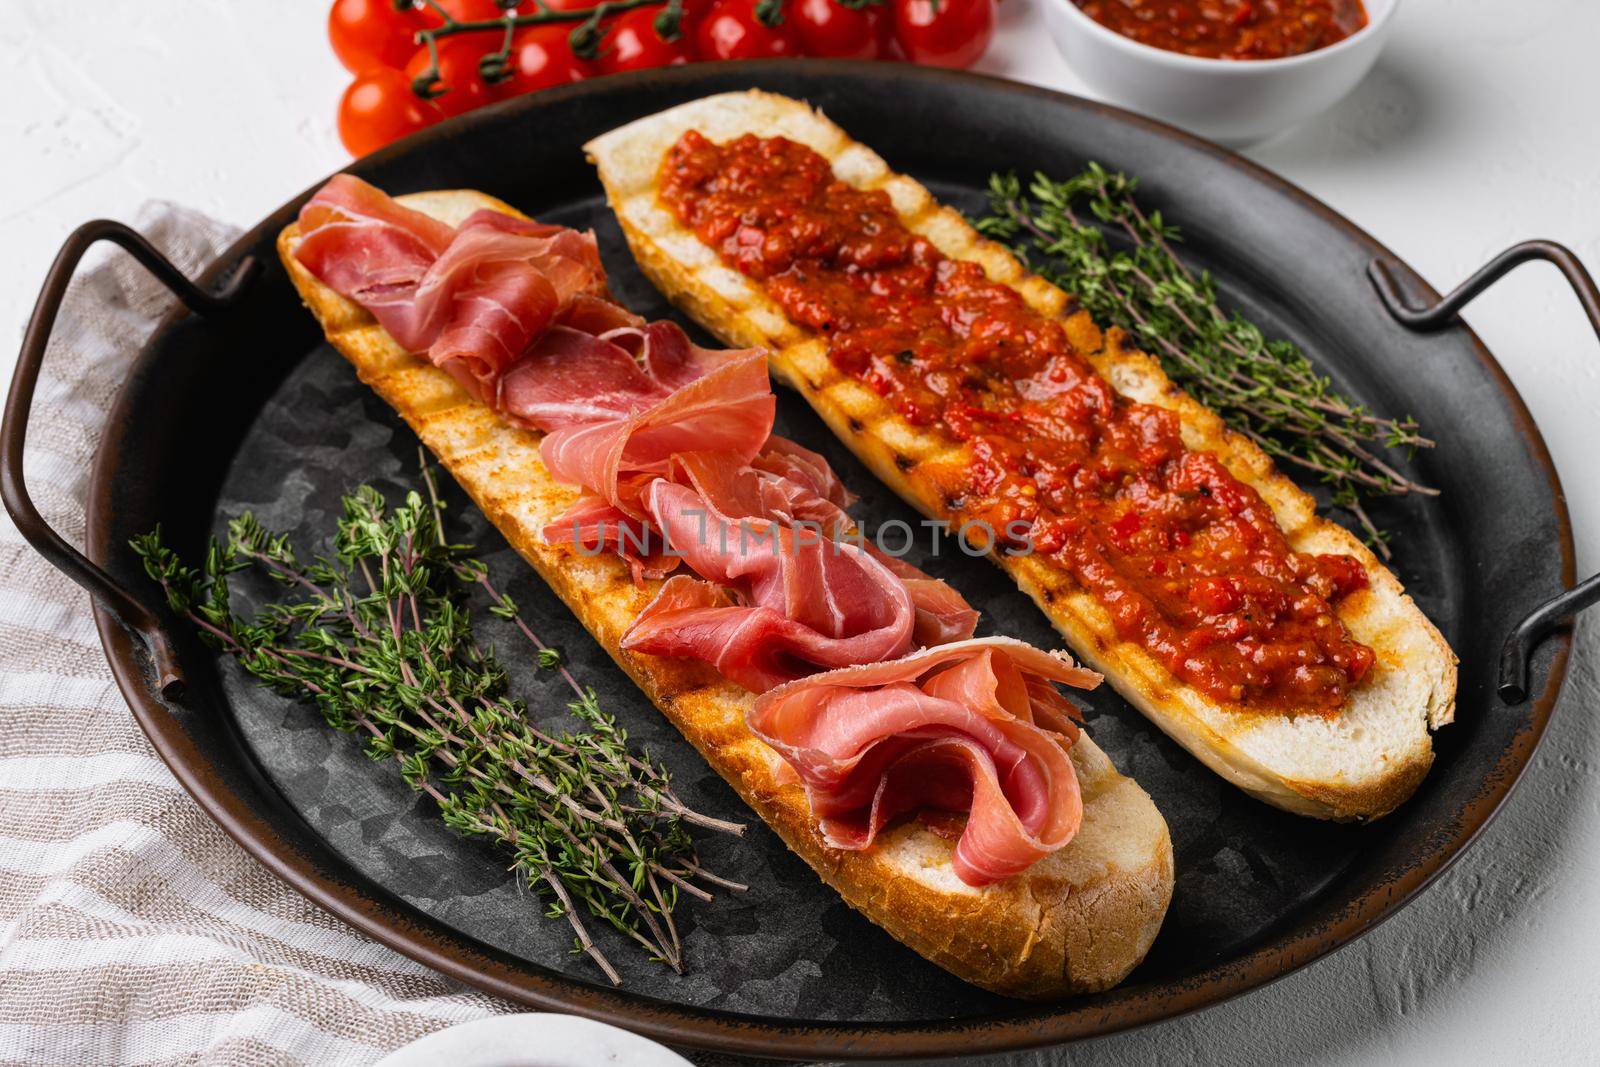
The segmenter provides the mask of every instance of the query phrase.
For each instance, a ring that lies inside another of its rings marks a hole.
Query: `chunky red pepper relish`
[[[1368,18],[1361,0],[1072,0],[1091,18],[1121,35],[1156,48],[1199,57],[1232,60],[1260,60],[1288,58],[1332,46],[1366,27]]]
[[[902,224],[886,192],[859,190],[835,179],[827,159],[791,140],[747,135],[721,146],[690,130],[664,157],[660,186],[662,202],[730,265],[758,282],[794,321],[829,338],[832,363],[882,396],[910,423],[968,444],[973,459],[956,517],[1019,537],[1057,560],[1108,610],[1121,637],[1141,645],[1180,678],[1218,701],[1263,709],[1337,712],[1374,664],[1374,651],[1351,638],[1332,605],[1368,583],[1362,564],[1346,555],[1314,555],[1291,551],[1271,509],[1255,490],[1232,477],[1213,454],[1184,447],[1176,413],[1121,397],[1073,347],[1061,323],[1031,310],[1015,290],[989,279],[979,265],[950,259]]]

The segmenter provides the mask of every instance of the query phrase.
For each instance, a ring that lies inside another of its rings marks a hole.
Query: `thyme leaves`
[[[688,826],[738,834],[744,827],[694,811],[676,795],[665,767],[630,744],[627,732],[570,671],[559,651],[544,644],[467,546],[447,543],[437,489],[425,467],[426,496],[413,490],[394,508],[370,485],[344,496],[330,555],[301,560],[287,534],[266,529],[250,512],[231,520],[225,541],[212,538],[200,567],[188,567],[165,542],[160,527],[131,542],[150,578],[160,584],[170,608],[197,626],[207,645],[233,656],[259,682],[277,692],[311,701],[331,727],[361,736],[371,759],[396,762],[406,783],[434,800],[445,823],[461,834],[493,840],[509,852],[513,869],[546,901],[548,916],[566,918],[574,932],[574,951],[586,953],[614,984],[622,978],[590,933],[586,916],[610,926],[654,958],[681,972],[684,948],[673,916],[681,895],[710,901],[712,886],[737,891],[745,887],[702,868]],[[576,729],[542,728],[508,692],[508,671],[475,634],[466,595],[471,590],[488,598],[491,613],[512,623],[532,646],[538,668],[558,672],[573,693],[568,708]],[[248,619],[234,607],[229,577],[245,570],[266,574],[278,594]]]

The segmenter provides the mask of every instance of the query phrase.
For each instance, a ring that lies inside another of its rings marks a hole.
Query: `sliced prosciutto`
[[[652,379],[668,391],[679,389],[721,366],[734,357],[759,350],[733,350],[707,349],[692,343],[685,332],[674,322],[663,320],[649,323],[640,321],[630,326],[611,330],[603,334],[605,339],[629,351]]]
[[[798,775],[830,846],[848,850],[868,849],[884,826],[900,815],[922,809],[967,815],[952,857],[953,870],[964,882],[978,887],[1017,874],[1071,840],[1082,819],[1082,798],[1066,746],[1077,736],[1068,705],[1052,683],[1092,688],[1101,677],[1058,657],[1005,637],[951,643],[891,662],[845,668],[784,684],[759,698],[748,718],[750,729],[780,753]]]
[[[866,548],[904,583],[912,600],[915,612],[914,639],[917,645],[924,647],[965,640],[973,636],[980,614],[952,587],[942,580],[931,577],[910,563],[881,551],[868,542]]]
[[[855,499],[835,473],[824,457],[786,438],[773,433],[752,465],[772,476],[805,487],[813,494],[843,510],[851,506]]]
[[[636,580],[669,574],[679,562],[662,549],[669,542],[699,576],[732,594],[732,599],[702,591],[686,602],[684,589],[660,598],[630,632],[631,647],[660,654],[705,658],[742,683],[761,690],[808,671],[900,655],[912,646],[970,638],[978,615],[951,587],[876,551],[831,544],[849,530],[849,495],[822,456],[770,432],[775,403],[761,352],[714,352],[693,346],[676,326],[660,323],[592,335],[554,326],[505,375],[500,392],[507,418],[546,431],[540,455],[554,477],[584,487],[584,496],[543,530],[544,540],[590,551],[611,550],[628,562]],[[719,545],[752,541],[746,521],[775,524],[759,567],[724,550],[706,553],[707,521],[716,517]],[[647,498],[660,484],[687,491],[660,496],[677,529],[668,530]],[[859,611],[843,613],[836,606],[858,596]]]
[[[669,552],[662,536],[648,520],[630,515],[598,495],[585,492],[573,505],[543,528],[541,535],[546,543],[571,546],[582,555],[592,556],[607,552],[614,554],[628,563],[635,584],[665,577],[678,568],[681,559]]]
[[[674,455],[700,449],[721,453],[740,465],[756,457],[768,435],[776,403],[767,378],[765,355],[758,351],[734,353],[727,361],[673,391],[659,401],[625,416],[582,421],[572,420],[551,429],[541,443],[541,456],[554,478],[586,487],[630,514],[643,516],[640,493],[648,482],[639,476],[666,474]]]
[[[829,540],[818,532],[760,519],[733,519],[710,508],[702,496],[689,487],[659,479],[649,488],[648,512],[675,552],[703,581],[680,576],[671,580],[624,634],[622,647],[651,654],[695,658],[711,663],[726,677],[758,692],[820,670],[899,657],[911,648],[915,612],[904,584],[884,565],[854,545]]]
[[[425,349],[413,307],[416,291],[428,270],[454,239],[454,228],[420,212],[407,208],[370,184],[343,173],[329,180],[302,209],[297,219],[302,237],[294,253],[301,264],[328,286],[370,310],[402,346],[414,351]]]
[[[462,223],[450,245],[422,281],[415,299],[419,314],[427,314],[438,329],[427,349],[430,361],[448,371],[480,400],[495,404],[500,376],[570,307],[577,295],[598,296],[605,292],[605,277],[593,235],[516,219],[497,212],[479,210]]]
[[[366,308],[402,347],[422,354],[450,373],[478,399],[495,405],[500,376],[548,327],[574,308],[578,300],[606,295],[604,272],[593,235],[519,219],[493,210],[476,212],[455,228],[402,205],[368,183],[339,174],[314,195],[298,216],[302,239],[294,252],[299,262],[331,288]]]
[[[828,489],[808,472],[776,473],[767,466],[771,443],[749,464],[742,463],[725,453],[700,450],[675,454],[667,478],[693,488],[710,510],[732,519],[769,519],[831,539],[841,537],[850,527],[850,518],[834,500],[820,494]]]
[[[624,420],[663,401],[671,392],[649,376],[627,350],[599,336],[570,327],[556,326],[546,331],[522,358],[508,369],[501,386],[501,403],[505,417],[520,424],[548,432]]]

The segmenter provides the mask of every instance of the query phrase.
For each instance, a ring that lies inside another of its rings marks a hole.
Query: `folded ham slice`
[[[605,276],[593,235],[519,220],[486,209],[469,216],[457,229],[455,237],[424,278],[416,293],[416,308],[438,328],[427,349],[430,360],[448,371],[481,401],[498,403],[497,386],[504,371],[571,306],[578,294],[595,297],[605,294]]]
[[[541,534],[546,543],[571,545],[583,555],[596,555],[607,551],[628,562],[635,584],[666,577],[679,567],[680,558],[668,552],[664,539],[648,519],[641,519],[630,515],[596,494],[585,492],[573,505],[543,528]]]
[[[926,647],[964,640],[973,636],[980,614],[952,587],[943,581],[929,576],[913,565],[882,551],[869,541],[864,546],[904,583],[912,600],[915,612],[914,641],[919,646]]]
[[[772,441],[780,438],[771,438],[751,463],[740,463],[725,453],[698,450],[675,455],[667,475],[670,480],[692,487],[711,511],[732,519],[769,519],[832,539],[843,535],[852,522],[837,502],[820,494],[830,490],[811,470],[770,463]]]
[[[754,463],[756,467],[774,476],[807,488],[814,494],[842,510],[851,506],[856,498],[844,485],[823,456],[777,434],[772,434]]]
[[[1065,747],[1077,736],[1068,705],[1052,683],[1089,688],[1099,683],[1099,675],[1017,641],[998,637],[963,641],[923,651],[892,662],[851,667],[811,676],[775,688],[758,699],[748,719],[751,730],[779,752],[798,775],[829,844],[842,849],[868,849],[884,826],[898,815],[923,808],[967,814],[952,860],[955,874],[975,887],[1014,875],[1067,843],[1077,831],[1083,810],[1076,775]]]
[[[649,323],[640,321],[628,327],[613,329],[603,334],[605,339],[629,351],[653,380],[669,391],[681,388],[728,362],[732,358],[757,351],[709,349],[693,344],[681,327],[667,319]]]
[[[820,670],[896,658],[910,649],[915,613],[905,585],[877,560],[854,545],[829,540],[816,530],[798,529],[772,520],[731,517],[713,510],[695,489],[663,480],[652,483],[647,502],[649,514],[677,554],[704,582],[680,576],[671,580],[624,634],[622,647],[653,654],[695,658],[714,664],[722,675],[758,692]]]
[[[370,310],[403,347],[419,352],[428,344],[420,336],[413,307],[416,291],[427,271],[455,238],[453,227],[404,206],[367,182],[342,173],[329,180],[302,209],[298,218],[301,236],[295,255],[303,265],[327,285]]]
[[[586,487],[630,515],[644,516],[640,493],[649,482],[640,475],[665,475],[675,454],[701,449],[718,453],[741,465],[756,457],[768,435],[776,403],[768,382],[764,353],[753,351],[736,354],[714,369],[676,389],[657,402],[628,415],[552,426],[541,444],[541,456],[554,478]]]
[[[568,326],[553,326],[542,334],[529,351],[506,371],[499,393],[505,417],[527,427],[549,432],[626,419],[663,401],[671,391],[650,377],[627,350],[599,336]]]
[[[434,364],[448,371],[478,399],[496,405],[500,375],[580,297],[600,298],[606,294],[605,276],[593,235],[516,218],[494,211],[478,211],[454,228],[403,206],[370,184],[348,175],[337,175],[312,197],[300,213],[301,241],[295,253],[301,263],[328,286],[365,307],[403,348],[427,355]]]

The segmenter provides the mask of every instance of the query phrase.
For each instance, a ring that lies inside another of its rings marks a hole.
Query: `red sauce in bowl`
[[[885,398],[909,423],[965,445],[969,461],[958,486],[946,487],[948,511],[956,522],[981,522],[1013,551],[1023,544],[1054,559],[1106,609],[1123,639],[1139,644],[1176,675],[1222,703],[1335,715],[1374,664],[1374,652],[1348,634],[1333,605],[1368,584],[1364,567],[1351,556],[1294,552],[1263,497],[1231,475],[1214,454],[1185,448],[1178,417],[1168,409],[1132,401],[1115,391],[1071,342],[1061,322],[1033,310],[1014,289],[993,281],[974,263],[950,259],[904,226],[885,191],[858,189],[835,179],[829,162],[809,147],[778,137],[744,136],[721,146],[690,130],[665,155],[660,176],[661,201],[728,264],[760,284],[794,321],[828,338],[831,363]]]
[[[1275,59],[1305,54],[1335,44],[1364,28],[1369,21],[1361,0],[1071,0],[1091,18],[1121,35],[1156,48],[1199,57],[1234,60]]]

